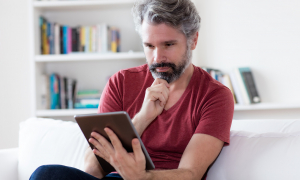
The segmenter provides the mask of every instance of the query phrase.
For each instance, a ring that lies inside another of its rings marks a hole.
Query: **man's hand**
[[[132,142],[133,153],[128,153],[123,147],[120,141],[113,131],[108,128],[104,128],[105,132],[106,132],[110,139],[111,143],[108,142],[104,137],[99,134],[95,132],[92,133],[89,142],[93,144],[96,147],[93,150],[94,154],[104,159],[112,165],[116,170],[123,178],[128,180],[135,179],[145,179],[146,173],[145,169],[146,165],[146,162],[144,154],[142,151],[141,146],[137,138],[133,139]]]
[[[146,128],[157,116],[161,114],[168,100],[169,94],[169,89],[170,85],[166,81],[162,79],[156,78],[151,87],[147,88],[143,104],[140,111],[136,115],[133,120],[133,124],[134,124],[139,133],[140,136],[142,133]]]

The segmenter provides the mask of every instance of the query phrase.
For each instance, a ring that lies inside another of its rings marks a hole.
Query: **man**
[[[137,30],[141,37],[147,61],[147,64],[138,67],[120,71],[111,77],[104,90],[100,102],[98,112],[127,111],[131,118],[135,127],[140,135],[147,150],[157,169],[149,171],[145,171],[145,158],[137,138],[132,141],[134,153],[127,153],[112,130],[104,128],[110,138],[112,145],[100,135],[94,132],[89,140],[96,148],[87,152],[85,159],[85,173],[68,167],[53,167],[50,171],[48,167],[40,168],[32,175],[32,179],[42,174],[61,171],[65,174],[64,178],[75,179],[119,178],[128,179],[150,179],[205,179],[207,171],[220,152],[223,146],[229,144],[230,127],[233,115],[233,98],[229,89],[216,81],[207,73],[200,68],[195,66],[191,62],[192,51],[196,48],[200,23],[200,18],[193,3],[188,0],[138,0],[133,7],[133,13]],[[95,155],[102,157],[114,167],[118,174],[105,174],[96,159]]]

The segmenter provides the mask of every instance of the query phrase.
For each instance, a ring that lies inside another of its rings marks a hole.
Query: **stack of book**
[[[48,54],[65,54],[82,52],[83,53],[90,53],[95,52],[99,53],[116,52],[120,52],[120,33],[119,29],[114,27],[110,27],[106,24],[102,24],[91,26],[81,26],[73,27],[47,21],[44,17],[40,17],[40,24],[41,44],[41,54],[47,55]]]
[[[69,78],[65,77],[61,77],[61,76],[55,73],[54,73],[49,76],[48,75],[44,75],[42,76],[41,85],[41,108],[44,109],[73,109],[76,96],[77,82],[76,80]]]
[[[101,94],[99,90],[81,90],[77,92],[75,105],[74,107],[75,109],[90,108],[98,108],[99,103]]]
[[[248,67],[235,68],[230,74],[231,75],[223,74],[220,70],[216,69],[208,68],[203,67],[202,69],[203,69],[210,74],[213,78],[217,80],[229,88],[233,94],[234,99],[235,103],[240,104],[247,104],[260,103],[261,99],[258,93],[254,79],[251,69]]]

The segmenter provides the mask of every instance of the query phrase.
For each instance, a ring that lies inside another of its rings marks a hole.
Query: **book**
[[[113,52],[121,52],[120,40],[121,42],[120,34],[120,30],[116,27],[109,27],[106,23],[96,25],[88,26],[81,26],[73,27],[66,25],[62,25],[55,22],[51,22],[47,21],[44,17],[40,16],[39,18],[40,38],[40,48],[41,54],[68,54],[76,52],[83,52],[87,53],[94,52],[102,53]]]
[[[257,90],[253,76],[250,68],[248,67],[244,67],[246,68],[239,68],[241,74],[247,90],[247,92],[249,96],[251,103],[257,103],[261,102],[261,100]]]
[[[85,31],[85,27],[81,27],[80,30],[80,52],[85,52],[85,36],[86,38]]]
[[[44,54],[44,48],[43,43],[44,45],[44,39],[43,34],[44,36],[43,32],[44,33],[43,23],[44,19],[41,15],[39,18],[39,22],[40,34],[40,53],[43,54]]]
[[[85,52],[88,53],[90,52],[90,28],[91,27],[87,26],[85,28]]]
[[[48,54],[48,45],[47,30],[47,23],[45,19],[43,19],[42,30],[42,43],[43,49],[42,47],[43,51],[43,55],[44,53],[45,55]]]
[[[54,73],[50,75],[50,109],[59,109],[59,104],[58,99],[59,101],[59,88],[58,81],[57,77],[55,73]]]
[[[66,103],[65,101],[66,97],[65,84],[65,77],[62,77],[60,81],[60,108],[63,109],[67,109]]]
[[[41,93],[39,101],[40,99],[40,105],[39,105],[41,109],[49,109],[50,107],[50,87],[49,80],[50,80],[48,75],[44,74],[42,75],[41,76],[40,86],[41,85],[40,91]]]
[[[222,80],[222,84],[229,88],[233,95],[234,103],[236,104],[237,103],[233,87],[231,82],[230,77],[229,75],[225,74],[224,76],[223,74]]]
[[[236,77],[234,74],[233,70],[229,75],[232,83],[232,85],[234,92],[237,103],[238,104],[245,104],[242,97],[241,91],[238,85]]]
[[[63,26],[63,54],[67,54],[68,52],[68,27],[67,26]]]
[[[60,54],[60,25],[57,23],[55,23],[54,28],[54,45],[55,51],[54,49],[54,54]]]
[[[235,68],[234,70],[234,74],[237,84],[239,91],[240,89],[241,94],[244,104],[248,105],[249,103],[250,105],[250,99],[246,89],[246,87],[241,74],[239,70],[239,68]]]
[[[72,28],[70,27],[68,27],[67,32],[67,54],[71,53],[72,51]]]
[[[59,37],[60,41],[60,46],[59,44],[60,48],[59,47],[60,50],[60,54],[63,54],[64,50],[64,46],[63,33],[63,28],[65,27],[61,26],[60,27],[60,34],[59,35],[60,39]]]

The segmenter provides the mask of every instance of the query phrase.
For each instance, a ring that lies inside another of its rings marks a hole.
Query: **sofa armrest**
[[[0,179],[3,180],[18,180],[18,148],[12,148],[10,149],[1,149],[0,152]]]

